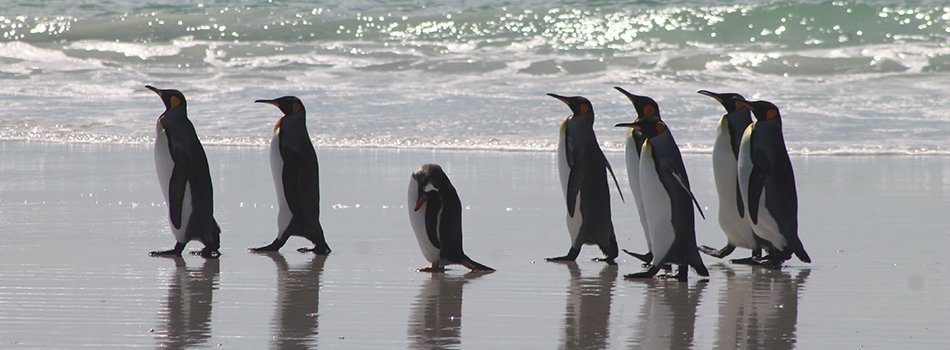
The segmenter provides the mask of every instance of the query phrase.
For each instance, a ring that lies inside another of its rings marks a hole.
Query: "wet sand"
[[[214,348],[509,349],[654,349],[659,348],[748,349],[934,349],[950,343],[950,283],[946,251],[950,244],[950,157],[793,157],[799,191],[801,236],[814,264],[792,260],[780,271],[731,264],[703,256],[712,276],[704,280],[692,275],[686,283],[660,280],[626,281],[622,275],[643,270],[636,259],[622,257],[615,267],[591,261],[600,251],[587,246],[575,264],[547,263],[542,258],[566,254],[570,244],[564,221],[565,210],[552,153],[320,148],[323,221],[332,254],[324,258],[293,251],[310,242],[293,237],[279,254],[253,254],[245,249],[270,243],[276,235],[276,202],[265,147],[207,147],[215,189],[215,215],[223,230],[221,260],[153,258],[147,252],[174,246],[149,146],[0,142],[0,349],[122,348]],[[473,259],[499,270],[491,274],[469,274],[460,266],[442,275],[414,271],[428,264],[422,257],[407,219],[406,191],[412,170],[428,161],[444,166],[463,201],[464,249]],[[693,189],[709,220],[697,220],[697,242],[718,248],[726,243],[716,221],[717,203],[709,155],[684,156]],[[612,191],[614,223],[621,248],[644,252],[645,244],[625,176],[621,153],[608,154],[627,199],[626,204]],[[748,250],[737,249],[732,258],[748,257]]]

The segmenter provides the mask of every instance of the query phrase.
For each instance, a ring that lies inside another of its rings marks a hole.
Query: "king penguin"
[[[213,217],[213,188],[207,158],[193,125],[187,116],[186,101],[181,91],[169,89],[159,89],[147,85],[146,87],[160,96],[166,109],[156,123],[155,165],[161,189],[168,207],[172,231],[177,242],[172,250],[149,252],[153,256],[180,256],[186,244],[192,240],[200,240],[205,246],[201,251],[191,253],[207,258],[216,258],[220,256],[220,228]]]
[[[593,130],[594,114],[590,101],[581,96],[569,97],[552,94],[547,94],[568,105],[573,113],[561,124],[557,155],[560,180],[567,205],[567,224],[572,243],[569,253],[562,257],[545,258],[549,261],[575,261],[583,244],[597,244],[606,257],[596,259],[597,260],[613,263],[619,252],[611,219],[609,188],[606,175],[608,170],[613,174],[609,164],[598,143]]]
[[[647,139],[640,130],[636,128],[628,127],[627,131],[625,147],[625,158],[629,183],[637,208],[640,221],[647,244],[648,250],[646,254],[635,253],[624,249],[624,252],[642,261],[646,264],[650,264],[653,260],[652,247],[652,237],[651,239],[645,208],[642,197],[642,193],[640,188],[639,171],[640,158],[643,142]],[[614,87],[626,96],[634,106],[639,119],[661,120],[658,111],[658,107],[653,99],[642,96],[634,95],[619,87]]]
[[[652,265],[648,271],[626,275],[625,278],[652,278],[665,264],[675,264],[679,266],[675,279],[686,282],[689,266],[702,276],[709,276],[697,248],[695,235],[693,205],[700,209],[699,205],[691,191],[686,171],[679,149],[665,123],[656,118],[644,118],[631,123],[616,124],[639,129],[647,139],[642,146],[639,168],[640,174],[639,179],[651,237],[653,258]]]
[[[715,99],[725,108],[727,113],[721,117],[717,129],[717,133],[714,144],[712,157],[715,181],[719,199],[719,224],[727,238],[726,246],[718,250],[708,246],[701,246],[699,251],[720,259],[732,253],[736,247],[752,250],[752,257],[743,259],[733,259],[732,263],[756,264],[761,255],[761,239],[756,237],[749,221],[745,216],[745,209],[738,186],[738,173],[737,175],[739,149],[743,133],[752,122],[751,111],[740,103],[745,101],[744,97],[735,93],[716,93],[701,89],[698,93]]]
[[[742,199],[748,210],[748,218],[756,235],[766,241],[769,255],[763,258],[762,264],[777,268],[793,254],[806,264],[811,262],[798,236],[797,204],[797,193],[793,170],[784,141],[780,111],[775,105],[767,101],[740,102],[740,104],[752,111],[756,121],[745,128],[739,148],[738,167],[738,178]]]
[[[463,252],[462,245],[462,206],[456,190],[441,167],[436,164],[424,164],[414,171],[411,177],[408,190],[408,203],[410,222],[424,257],[431,263],[431,267],[420,268],[419,271],[430,272],[436,272],[445,271],[444,266],[452,264],[460,264],[474,271],[493,271],[495,270],[474,261]]]
[[[312,252],[319,255],[326,255],[331,251],[325,240],[324,232],[319,220],[320,209],[319,168],[316,154],[306,126],[306,113],[302,102],[296,96],[286,96],[271,100],[257,100],[256,103],[266,103],[278,107],[284,115],[276,123],[271,144],[270,159],[272,174],[278,199],[279,210],[278,217],[278,236],[270,245],[249,249],[253,251],[278,251],[291,236],[305,237],[315,245],[311,248],[298,248],[299,252]]]

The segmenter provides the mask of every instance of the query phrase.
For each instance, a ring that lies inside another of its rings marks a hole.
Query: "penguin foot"
[[[417,271],[420,272],[428,272],[433,273],[444,272],[448,270],[444,267],[433,267],[429,266],[431,267],[426,267],[418,268]]]
[[[710,256],[721,259],[728,255],[732,253],[735,248],[734,246],[726,246],[725,248],[718,250],[708,246],[704,245],[699,247],[699,251]]]
[[[150,256],[157,257],[179,257],[181,256],[181,252],[180,250],[170,249],[172,250],[158,251],[153,251],[149,253]]]
[[[759,260],[754,257],[747,257],[749,258],[739,259],[731,259],[730,262],[734,264],[747,265],[760,265],[762,264]]]
[[[576,260],[576,257],[573,258],[568,256],[563,256],[559,257],[555,257],[545,258],[545,261],[554,262],[572,262]]]
[[[298,252],[305,253],[313,253],[317,255],[328,255],[331,251],[328,247],[324,248],[320,248],[314,247],[312,248],[302,247],[297,249]]]
[[[624,275],[625,280],[626,279],[650,279],[654,277],[656,275],[655,272],[647,271],[645,272],[637,273],[633,273]]]
[[[606,257],[601,257],[599,258],[593,258],[592,261],[606,262],[609,265],[616,265],[615,259],[614,258]]]
[[[219,258],[221,254],[218,250],[214,249],[211,249],[207,247],[199,251],[191,251],[190,253],[191,255],[200,256],[207,259],[215,259]]]
[[[281,247],[273,244],[267,246],[255,248],[248,248],[249,251],[256,252],[274,252],[278,251]]]
[[[640,254],[629,251],[625,249],[623,249],[624,252],[640,260],[645,263],[642,267],[649,267],[648,264],[652,262],[653,258],[653,256],[652,252],[649,252],[645,254]]]

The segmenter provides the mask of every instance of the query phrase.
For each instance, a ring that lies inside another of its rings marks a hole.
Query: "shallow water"
[[[642,269],[634,259],[621,259],[616,267],[590,261],[599,252],[587,246],[575,264],[544,263],[543,257],[563,255],[569,245],[553,153],[352,149],[319,148],[323,186],[323,222],[332,254],[324,258],[293,251],[308,242],[292,238],[280,254],[252,254],[244,249],[269,243],[276,234],[276,208],[265,147],[207,147],[223,244],[221,260],[152,258],[146,252],[174,245],[153,166],[150,146],[29,143],[8,141],[0,144],[0,347],[5,349],[102,348],[401,348],[420,349],[485,348],[638,349],[670,348],[817,349],[868,348],[934,349],[950,343],[950,283],[947,274],[950,222],[944,215],[950,204],[950,157],[793,157],[800,198],[800,235],[814,263],[789,262],[780,272],[734,265],[703,257],[712,275],[704,280],[692,275],[686,283],[661,280],[627,281],[622,276]],[[489,274],[469,274],[460,267],[441,275],[413,271],[425,264],[406,217],[405,190],[411,171],[426,161],[441,163],[458,189],[464,207],[465,250],[472,258],[499,271]],[[708,218],[715,218],[717,209],[709,155],[684,156],[696,195]],[[633,202],[622,203],[612,191],[614,219],[621,248],[642,252],[645,247]],[[719,247],[726,242],[714,219],[696,222],[698,243]],[[620,179],[625,179],[621,154],[608,154]],[[742,257],[749,252],[738,249],[732,257]]]

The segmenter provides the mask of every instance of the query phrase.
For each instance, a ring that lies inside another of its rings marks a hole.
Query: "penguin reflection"
[[[423,283],[415,303],[412,308],[408,325],[408,338],[411,349],[442,349],[459,348],[461,341],[462,292],[464,284],[485,275],[485,273],[472,272],[462,276],[442,274],[431,274],[430,278]]]
[[[205,259],[201,268],[188,268],[184,259],[179,256],[174,256],[176,268],[170,282],[166,307],[160,312],[159,317],[165,324],[164,330],[156,330],[156,337],[161,348],[180,349],[198,346],[210,340],[210,324],[212,309],[212,293],[218,286],[218,276],[220,269],[219,259]]]
[[[737,272],[722,263],[715,266],[724,272],[726,280],[720,293],[716,348],[753,349],[795,349],[796,337],[798,292],[803,288],[810,271],[809,269],[799,270],[793,278],[790,271],[754,268]]]
[[[318,324],[318,316],[320,277],[326,260],[327,255],[315,255],[309,263],[294,267],[289,266],[283,256],[277,252],[265,253],[277,264],[277,285],[278,297],[272,326],[275,332],[273,343],[273,348],[280,349],[306,349],[316,347],[316,339]]]
[[[563,344],[559,349],[604,349],[608,347],[610,309],[612,292],[618,273],[618,266],[614,264],[604,265],[598,276],[586,277],[582,276],[581,270],[575,262],[571,261],[567,263],[571,276],[566,306]]]
[[[695,329],[696,310],[708,281],[701,280],[691,287],[687,284],[671,280],[648,279],[643,281],[646,285],[643,305],[632,336],[628,341],[628,349],[687,349],[692,348]]]

